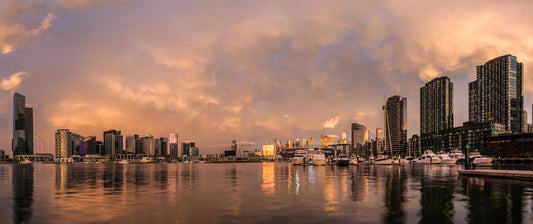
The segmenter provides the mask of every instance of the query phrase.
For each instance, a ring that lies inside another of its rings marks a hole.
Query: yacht
[[[460,163],[464,163],[465,159],[465,155],[463,154],[461,150],[456,149],[456,150],[451,151],[453,152],[448,153],[448,156],[453,159],[457,159],[456,162]]]
[[[32,161],[27,159],[26,157],[25,159],[19,162],[19,164],[32,164],[33,162]]]
[[[430,150],[426,150],[419,158],[415,160],[415,163],[426,164],[440,164],[442,160],[434,153]]]
[[[396,157],[388,158],[382,157],[375,160],[374,159],[374,164],[379,165],[390,165],[401,164],[400,158]]]
[[[313,165],[318,166],[325,166],[326,164],[326,159],[324,154],[322,153],[318,153],[320,154],[315,154],[313,157]]]
[[[436,156],[441,159],[441,163],[444,164],[454,164],[456,163],[458,159],[456,158],[450,158],[448,154],[444,153],[440,153]]]
[[[344,156],[340,156],[340,157],[335,158],[335,164],[338,166],[349,166],[350,164],[350,159],[348,157]]]
[[[294,165],[303,165],[305,164],[305,160],[306,154],[307,154],[305,150],[296,150],[292,159],[293,166]]]
[[[151,157],[144,157],[139,161],[142,163],[149,163],[153,162]]]
[[[358,160],[357,156],[353,155],[350,157],[350,161],[349,164],[352,165],[358,165]]]
[[[121,160],[117,163],[122,164],[128,164],[129,163],[128,160],[124,159],[122,160]]]
[[[414,158],[410,156],[407,156],[401,159],[401,164],[409,164],[414,163]]]
[[[485,157],[480,154],[479,152],[475,151],[476,152],[471,152],[469,158],[470,156],[470,161],[472,161],[472,164],[480,166],[485,165],[492,165],[492,161],[493,159],[489,157]]]

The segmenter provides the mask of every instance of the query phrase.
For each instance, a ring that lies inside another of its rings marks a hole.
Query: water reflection
[[[469,210],[468,219],[469,223],[522,223],[524,201],[525,197],[524,192],[525,188],[524,184],[531,186],[531,182],[523,182],[510,180],[471,178],[461,178],[462,184],[469,201],[468,210]]]
[[[13,170],[13,179],[12,179],[14,198],[14,213],[15,217],[14,219],[15,223],[29,223],[32,215],[33,192],[34,188],[34,177],[33,175],[34,169],[32,164],[26,164],[22,165],[14,165]]]
[[[346,167],[324,166],[294,166],[289,163],[265,163],[243,164],[42,164],[24,165],[0,164],[0,209],[8,209],[2,213],[15,223],[40,223],[43,219],[50,223],[61,223],[67,221],[74,223],[147,223],[327,223],[527,223],[533,221],[533,182],[458,177],[457,166],[366,166]]]

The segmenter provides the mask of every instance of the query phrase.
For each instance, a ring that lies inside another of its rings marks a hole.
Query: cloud
[[[57,2],[60,6],[68,8],[77,9],[94,8],[99,7],[107,3],[117,3],[126,2],[129,0],[58,0]]]
[[[45,12],[48,4],[42,1],[24,1],[8,0],[1,5],[0,6],[0,31],[0,50],[2,54],[7,54],[16,50],[20,45],[30,43],[36,40],[40,35],[43,32],[50,28],[55,17],[52,13],[43,13],[47,15],[42,16],[43,12]]]
[[[20,71],[18,72],[13,74],[8,77],[4,78],[0,81],[0,88],[3,90],[12,90],[16,89],[25,78],[26,76],[27,78],[28,74],[22,71]]]
[[[333,128],[338,124],[340,117],[341,116],[337,116],[335,117],[330,119],[326,121],[325,122],[323,126],[325,128]]]

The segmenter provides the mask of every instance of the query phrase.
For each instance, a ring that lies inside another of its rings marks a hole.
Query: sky
[[[13,92],[18,92],[26,96],[26,103],[34,109],[35,152],[54,152],[54,131],[64,128],[85,136],[96,136],[100,141],[106,129],[122,130],[123,135],[136,134],[168,137],[170,132],[178,132],[180,141],[195,141],[203,153],[213,153],[228,149],[233,139],[243,146],[267,144],[277,138],[282,141],[313,137],[318,140],[322,134],[340,136],[343,129],[349,132],[351,123],[356,122],[365,125],[373,138],[376,128],[383,127],[383,112],[381,108],[386,98],[395,95],[408,97],[408,136],[419,133],[419,90],[426,82],[443,75],[449,76],[454,84],[455,127],[468,120],[468,82],[475,80],[475,67],[502,55],[511,54],[524,64],[524,106],[531,118],[533,79],[529,72],[533,64],[533,1],[454,0],[442,1],[413,0],[395,1],[334,0],[250,1],[214,0],[165,0],[151,1],[129,0],[0,0],[0,128],[0,148],[11,153]]]

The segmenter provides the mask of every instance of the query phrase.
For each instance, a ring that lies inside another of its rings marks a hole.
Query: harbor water
[[[328,166],[294,166],[290,163],[265,163],[187,164],[120,164],[116,163],[100,164],[0,164],[0,223],[233,223],[533,223],[533,182],[520,180],[467,177],[458,176],[461,165],[364,165],[344,167]]]

